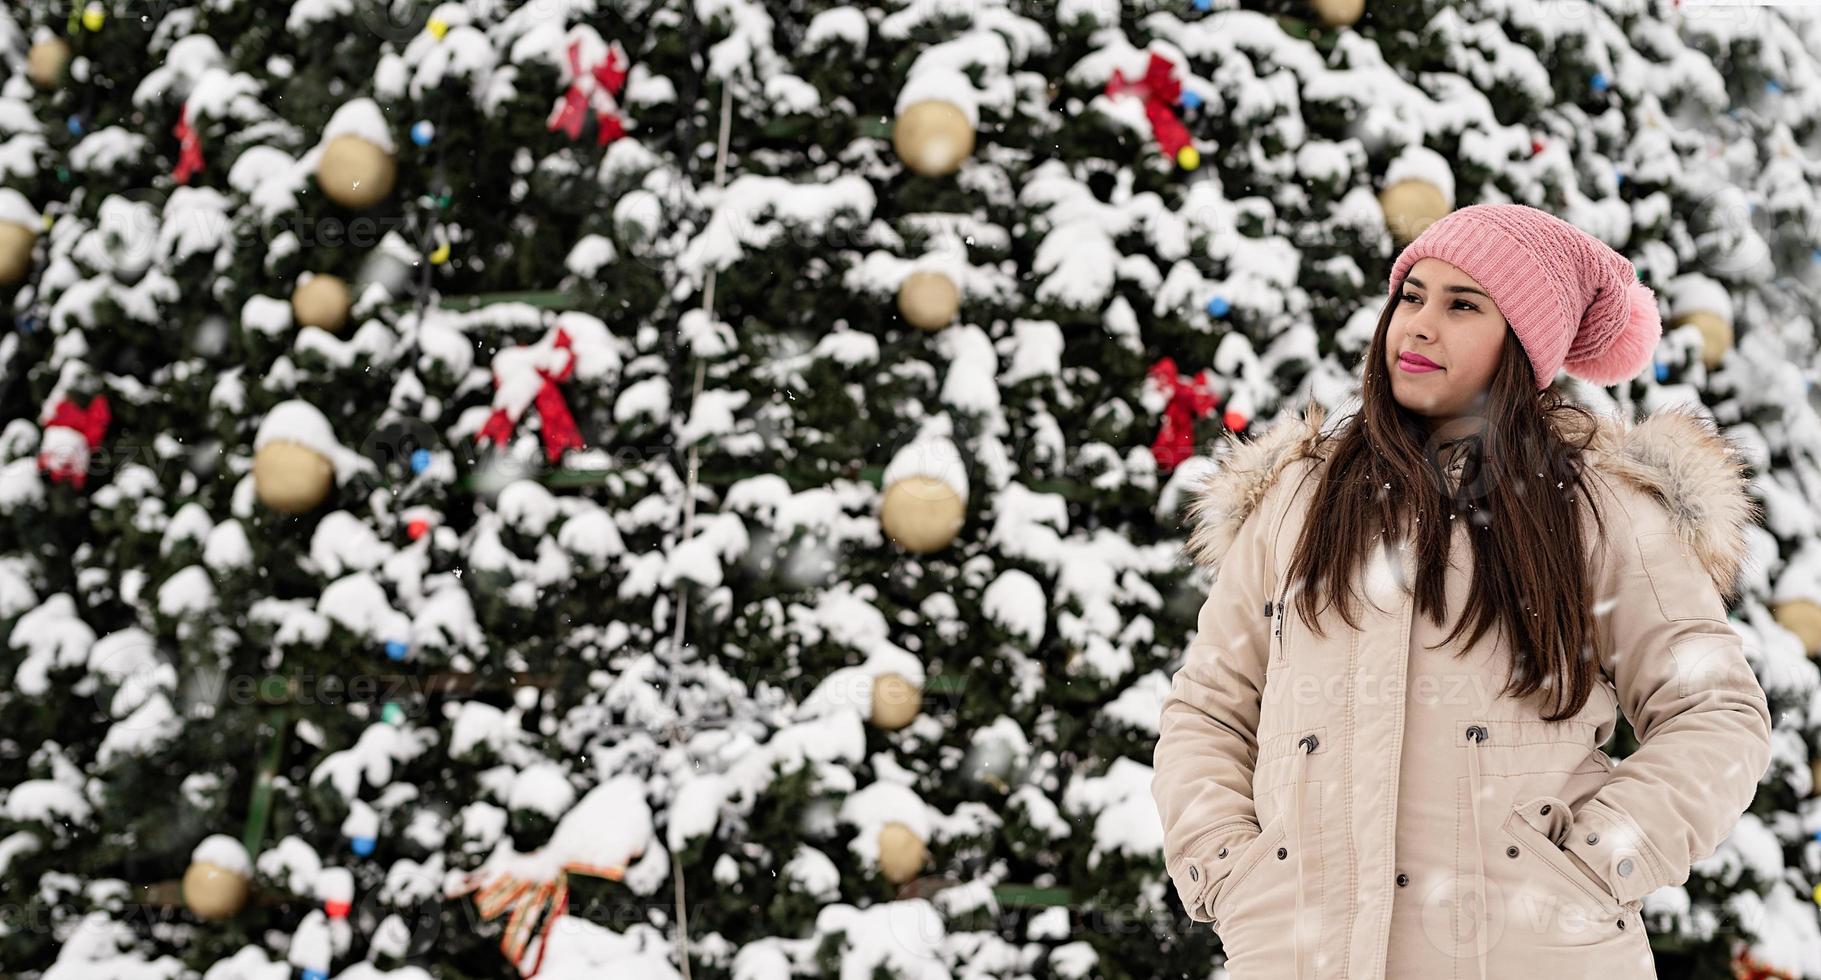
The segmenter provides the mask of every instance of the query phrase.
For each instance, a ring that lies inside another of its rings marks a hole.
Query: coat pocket
[[[1232,870],[1218,883],[1205,905],[1214,918],[1213,923],[1217,928],[1225,912],[1225,903],[1230,895],[1239,889],[1256,868],[1263,855],[1280,844],[1285,835],[1283,815],[1279,814],[1274,816],[1251,841],[1243,845]]]
[[[1301,784],[1305,792],[1300,832],[1287,806],[1270,817],[1263,831],[1240,856],[1241,863],[1211,900],[1210,910],[1231,977],[1293,977],[1299,974],[1307,980],[1326,980],[1334,967],[1321,965],[1319,953],[1327,947],[1322,820],[1322,782],[1308,779]],[[1299,953],[1303,969],[1296,968]]]
[[[1598,744],[1596,727],[1593,723],[1571,720],[1556,721],[1478,718],[1462,722],[1453,734],[1453,744],[1462,751],[1474,751],[1477,755],[1480,772],[1487,777],[1534,777],[1572,773],[1585,762],[1590,748]]]
[[[1621,907],[1604,883],[1590,877],[1561,846],[1573,822],[1573,813],[1564,801],[1555,797],[1539,796],[1514,806],[1504,824],[1504,831],[1511,841],[1506,851],[1507,857],[1521,862],[1527,858],[1548,869],[1548,875],[1570,886],[1582,899],[1607,916],[1619,915]]]

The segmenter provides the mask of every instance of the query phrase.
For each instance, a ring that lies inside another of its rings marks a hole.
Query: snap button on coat
[[[1414,549],[1390,553],[1388,574],[1365,576],[1354,630],[1327,604],[1317,601],[1318,623],[1303,622],[1286,569],[1330,448],[1319,413],[1278,422],[1248,442],[1236,438],[1191,494],[1189,551],[1198,565],[1216,572],[1160,713],[1151,787],[1162,823],[1164,864],[1191,919],[1215,924],[1231,980],[1515,980],[1545,975],[1654,980],[1650,944],[1638,910],[1650,891],[1689,880],[1693,863],[1713,853],[1749,805],[1770,762],[1770,712],[1726,610],[1755,516],[1740,455],[1704,418],[1665,408],[1639,423],[1599,418],[1589,434],[1573,416],[1562,422],[1566,441],[1587,442],[1584,502],[1605,520],[1583,519],[1590,602],[1600,602],[1599,676],[1588,704],[1574,717],[1545,723],[1540,702],[1501,695],[1512,654],[1494,630],[1472,649],[1446,638],[1472,587],[1467,521],[1456,521],[1441,623],[1414,613]],[[1623,761],[1627,780],[1610,781],[1614,763],[1602,751],[1622,713],[1638,733],[1675,732],[1678,744],[1649,736]],[[1702,685],[1684,685],[1688,663],[1702,664]]]

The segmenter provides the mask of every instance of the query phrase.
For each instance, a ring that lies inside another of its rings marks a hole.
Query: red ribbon
[[[1181,96],[1181,84],[1175,73],[1175,65],[1153,51],[1143,78],[1138,80],[1127,80],[1117,68],[1104,91],[1109,97],[1130,93],[1144,99],[1145,113],[1152,127],[1153,134],[1164,154],[1174,162],[1179,151],[1190,143],[1190,135],[1175,113],[1174,106]]]
[[[173,131],[180,141],[180,153],[178,162],[173,172],[173,178],[180,184],[187,184],[191,177],[204,168],[205,163],[200,144],[200,137],[188,119],[188,107],[186,102],[181,111],[179,120]]]
[[[1148,373],[1148,379],[1169,395],[1161,428],[1151,447],[1155,459],[1164,471],[1171,470],[1194,453],[1193,421],[1197,418],[1206,416],[1219,402],[1210,388],[1210,375],[1205,369],[1197,373],[1192,380],[1179,375],[1174,360],[1166,356],[1154,363]]]
[[[552,112],[547,128],[551,131],[561,130],[572,140],[579,138],[592,95],[590,87],[612,96],[617,96],[627,77],[627,65],[617,46],[609,46],[604,58],[587,71],[581,64],[581,39],[572,40],[566,52],[572,79],[560,105]],[[603,110],[597,113],[597,143],[603,146],[624,135],[624,126],[618,115],[611,111]],[[584,86],[590,80],[593,86]]]
[[[79,408],[67,399],[59,400],[49,420],[44,423],[44,428],[65,427],[78,431],[84,438],[91,453],[99,446],[111,421],[111,412],[105,395],[98,394],[83,408]],[[54,460],[50,454],[40,452],[39,467],[48,473],[52,480],[67,482],[79,489],[86,485],[87,459],[82,460],[79,465],[64,465]]]
[[[1732,965],[1734,977],[1738,980],[1794,980],[1789,973],[1758,962],[1751,956],[1748,948],[1741,945],[1734,958]]]
[[[526,979],[534,977],[541,967],[555,921],[567,912],[569,888],[567,878],[570,873],[587,874],[617,881],[623,879],[625,868],[621,866],[600,866],[571,861],[564,865],[552,881],[539,881],[502,874],[483,884],[471,881],[456,894],[475,892],[475,903],[483,919],[489,920],[510,912],[501,942],[501,951]],[[537,951],[528,971],[522,961],[534,938],[537,942]]]
[[[557,369],[537,368],[542,382],[533,402],[542,421],[540,433],[548,459],[554,464],[568,449],[582,448],[584,444],[575,422],[557,385],[573,374],[575,360],[571,339],[565,330],[558,328],[555,332],[553,346],[564,354]],[[476,437],[477,442],[503,445],[511,438],[515,425],[515,418],[510,406],[499,406],[497,390],[500,381],[497,370],[493,373],[496,388],[495,409]]]

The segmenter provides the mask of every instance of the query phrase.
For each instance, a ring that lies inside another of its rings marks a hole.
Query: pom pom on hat
[[[1572,375],[1603,386],[1621,383],[1637,376],[1650,362],[1663,331],[1658,302],[1654,292],[1641,282],[1632,282],[1623,291],[1626,302],[1619,330],[1604,347],[1577,358],[1572,348],[1562,367]],[[1583,320],[1582,333],[1588,332],[1588,324]]]
[[[1585,231],[1542,210],[1521,204],[1474,204],[1454,211],[1432,224],[1396,256],[1388,285],[1394,297],[1416,261],[1432,256],[1461,269],[1488,292],[1532,361],[1537,389],[1546,388],[1560,369],[1598,385],[1619,384],[1647,369],[1662,331],[1655,294],[1637,279],[1637,271],[1628,259]]]

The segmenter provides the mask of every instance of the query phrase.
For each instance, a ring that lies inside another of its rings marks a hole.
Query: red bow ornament
[[[1154,363],[1148,373],[1148,382],[1166,395],[1167,399],[1162,426],[1151,447],[1155,459],[1164,471],[1171,470],[1194,453],[1193,421],[1206,415],[1219,403],[1211,389],[1210,376],[1205,368],[1190,379],[1180,376],[1172,358],[1166,356]]]
[[[44,430],[37,459],[40,470],[48,473],[53,482],[66,482],[79,489],[85,486],[91,455],[104,437],[111,419],[109,405],[105,395],[98,394],[83,409],[66,399],[59,399],[42,422]]]
[[[192,176],[204,168],[205,162],[200,145],[200,136],[190,122],[188,116],[188,106],[187,101],[181,110],[179,120],[173,131],[180,142],[179,160],[172,174],[175,181],[180,184],[187,184]]]
[[[603,146],[626,134],[616,99],[626,82],[629,59],[618,41],[606,43],[602,56],[588,65],[583,64],[583,36],[573,36],[568,46],[563,74],[568,86],[548,120],[547,129],[551,131],[561,130],[572,140],[579,138],[588,112],[592,108],[596,115],[598,144]],[[593,35],[593,48],[600,45],[599,35]]]
[[[549,461],[554,463],[569,449],[582,448],[584,444],[575,422],[557,385],[571,376],[575,369],[575,356],[570,334],[559,327],[536,344],[509,348],[497,354],[493,362],[494,397],[492,414],[476,436],[477,443],[504,445],[511,437],[518,419],[534,404],[541,420],[541,437]]]
[[[1143,78],[1129,81],[1117,68],[1105,88],[1105,94],[1111,97],[1129,94],[1142,98],[1146,116],[1151,125],[1154,137],[1165,155],[1186,169],[1193,169],[1198,158],[1192,146],[1188,131],[1176,114],[1174,107],[1181,97],[1182,88],[1173,63],[1153,51]]]

